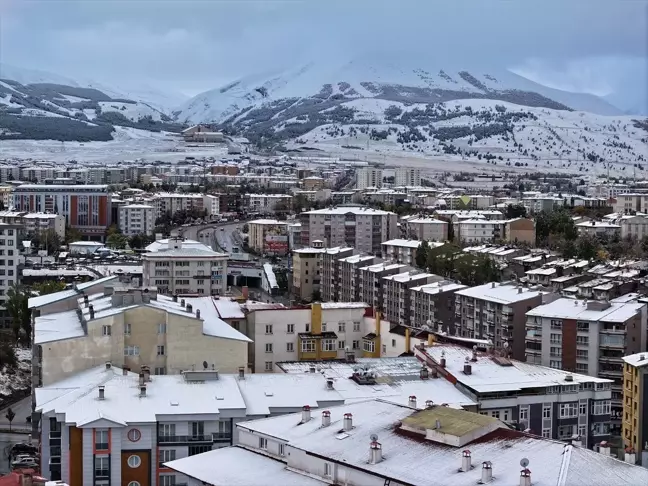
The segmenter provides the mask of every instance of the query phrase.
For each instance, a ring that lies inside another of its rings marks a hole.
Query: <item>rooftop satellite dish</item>
[[[374,433],[370,435],[370,439],[372,442],[376,442],[378,439],[378,435]]]
[[[208,365],[207,361],[203,361],[203,367],[204,369],[208,369]]]
[[[520,466],[523,468],[527,468],[527,467],[529,464],[529,459],[525,458],[524,458],[520,460]]]

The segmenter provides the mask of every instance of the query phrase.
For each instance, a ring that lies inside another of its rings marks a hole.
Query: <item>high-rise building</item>
[[[383,186],[383,171],[384,170],[370,167],[360,168],[356,170],[356,186],[358,189],[375,188],[379,188]]]
[[[421,186],[421,173],[420,169],[410,168],[404,167],[400,167],[395,170],[395,180],[394,184],[396,187],[407,186],[413,187],[414,186]]]
[[[119,211],[119,227],[123,234],[129,236],[141,234],[150,235],[154,234],[155,222],[155,210],[154,206],[146,204],[129,204],[120,206]]]
[[[648,353],[642,352],[624,357],[623,400],[622,433],[623,446],[637,454],[641,453],[642,456],[648,456],[648,411]]]

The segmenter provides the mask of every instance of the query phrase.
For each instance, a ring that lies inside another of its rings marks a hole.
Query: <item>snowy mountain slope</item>
[[[289,98],[378,98],[391,100],[434,103],[456,99],[475,98],[492,99],[534,106],[543,106],[560,109],[573,109],[608,115],[621,114],[619,109],[593,95],[567,92],[546,87],[515,74],[505,69],[497,69],[474,66],[470,68],[443,66],[431,66],[429,61],[418,59],[402,59],[394,60],[370,57],[365,57],[341,63],[313,63],[287,70],[246,77],[222,87],[198,95],[183,105],[175,114],[178,120],[194,123],[203,122],[220,122],[245,109],[258,107],[266,103]]]
[[[78,83],[71,79],[54,73],[43,71],[24,68],[3,63],[0,63],[0,79],[8,79],[24,85],[28,84],[45,83],[66,85],[75,87],[79,87]]]

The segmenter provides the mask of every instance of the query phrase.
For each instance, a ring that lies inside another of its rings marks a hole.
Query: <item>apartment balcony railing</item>
[[[209,444],[214,442],[231,441],[232,437],[231,431],[224,433],[217,433],[198,435],[160,435],[158,438],[158,444],[198,444],[200,443]]]

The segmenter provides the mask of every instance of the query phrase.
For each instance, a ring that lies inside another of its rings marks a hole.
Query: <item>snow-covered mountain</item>
[[[395,101],[431,103],[470,98],[500,100],[528,106],[541,106],[558,109],[572,109],[607,115],[622,114],[620,110],[595,95],[568,92],[546,87],[504,69],[477,67],[467,68],[443,66],[430,67],[428,62],[417,60],[392,61],[370,57],[364,57],[337,65],[333,63],[313,63],[282,71],[246,77],[222,87],[199,94],[181,106],[175,114],[178,120],[196,123],[203,122],[221,122],[239,111],[282,99],[315,97],[321,99],[377,98]]]

